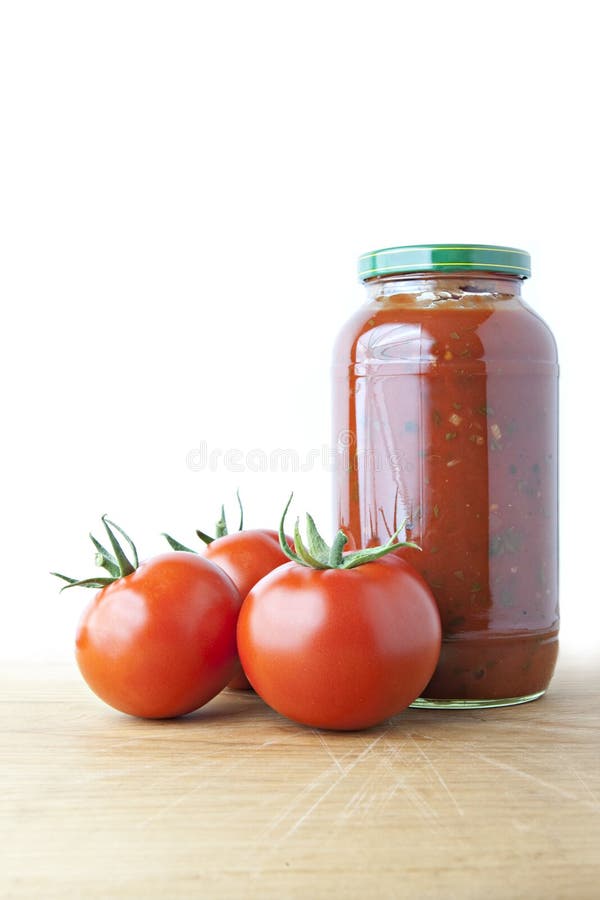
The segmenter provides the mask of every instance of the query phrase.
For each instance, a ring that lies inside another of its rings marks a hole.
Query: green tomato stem
[[[228,535],[228,530],[224,507],[222,504],[220,512],[220,516],[216,524],[215,529],[216,537],[213,537],[200,530],[196,530],[197,537],[207,546],[219,538]],[[174,550],[182,552],[195,552],[177,540],[166,533],[162,533],[163,536]],[[239,531],[243,531],[244,521],[244,513],[239,488],[236,492],[237,500],[240,512]]]
[[[222,504],[221,508],[220,517],[216,524],[216,537],[219,538],[224,536],[228,534],[228,531],[225,514],[224,507]]]
[[[334,568],[341,568],[343,560],[343,549],[347,542],[348,538],[343,531],[339,530],[335,537],[330,550],[329,559],[329,567]]]
[[[295,551],[289,546],[285,533],[285,520],[293,497],[291,493],[284,510],[280,521],[278,533],[281,549],[289,559],[300,565],[320,570],[333,569],[351,569],[380,559],[389,553],[405,548],[422,549],[414,542],[404,542],[396,540],[406,524],[406,519],[385,544],[344,553],[344,548],[348,541],[348,536],[340,529],[337,533],[330,548],[319,533],[312,517],[307,513],[306,526],[308,547],[304,544],[297,519],[294,528],[294,537]]]
[[[139,557],[134,543],[122,529],[104,515],[101,519],[109,538],[114,555],[109,552],[91,533],[89,536],[95,549],[95,558],[96,564],[108,571],[108,577],[96,576],[85,579],[74,579],[57,572],[51,572],[52,575],[68,583],[60,590],[78,586],[97,589],[101,589],[114,582],[135,572],[139,565]],[[127,557],[116,535],[115,530],[123,537],[131,549],[133,560],[133,564]]]

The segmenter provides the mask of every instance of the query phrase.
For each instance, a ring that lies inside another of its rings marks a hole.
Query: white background
[[[303,458],[329,443],[329,359],[334,334],[363,297],[355,278],[356,257],[366,250],[394,244],[449,241],[511,244],[531,250],[535,272],[526,297],[556,332],[562,363],[562,597],[564,645],[585,654],[600,650],[598,570],[598,335],[598,50],[591,3],[518,2],[221,2],[17,2],[0,6],[0,174],[2,342],[2,623],[0,649],[4,657],[69,658],[77,617],[90,596],[81,590],[59,594],[47,571],[54,568],[83,576],[95,571],[87,533],[106,511],[134,535],[144,556],[162,549],[162,529],[192,542],[194,527],[210,530],[222,499],[235,515],[234,490],[242,489],[249,525],[274,524],[292,487],[299,512],[310,509],[326,529],[330,520],[329,474],[319,461],[306,472],[228,470],[221,461],[213,470],[191,471],[187,455],[204,442],[208,450],[238,449],[242,455],[292,448]]]

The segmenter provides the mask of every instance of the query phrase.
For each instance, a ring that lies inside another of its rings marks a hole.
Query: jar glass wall
[[[554,339],[547,327],[521,299],[522,276],[481,269],[449,269],[445,271],[395,272],[366,279],[367,302],[342,329],[334,353],[334,439],[336,443],[335,517],[357,547],[385,541],[403,521],[406,540],[415,541],[423,549],[398,551],[424,575],[436,597],[443,624],[443,646],[437,671],[416,705],[467,706],[507,705],[537,698],[547,689],[558,653],[557,454],[557,359]]]

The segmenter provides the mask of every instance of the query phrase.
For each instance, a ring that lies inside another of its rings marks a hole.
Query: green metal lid
[[[514,275],[521,278],[531,277],[530,256],[526,251],[510,247],[487,245],[453,244],[421,244],[381,249],[364,254],[359,258],[358,269],[360,281],[365,281],[372,278],[395,274],[417,272],[470,270],[489,271]]]

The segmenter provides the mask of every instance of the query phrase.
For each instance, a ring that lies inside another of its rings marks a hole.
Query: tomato
[[[281,549],[277,532],[268,530],[248,530],[226,535],[216,539],[204,548],[202,555],[225,571],[236,585],[241,595],[245,597],[252,587],[267,574],[274,569],[286,563],[288,559]]]
[[[368,728],[402,711],[422,692],[432,675],[439,657],[441,642],[440,616],[433,596],[424,579],[394,551],[397,543],[341,556],[345,535],[337,535],[337,554],[325,545],[317,532],[307,554],[296,529],[294,561],[270,573],[249,592],[243,604],[237,626],[238,651],[244,671],[253,687],[267,704],[290,719],[314,727],[345,730]]]
[[[117,566],[119,560],[102,549],[101,559],[112,577],[91,579],[80,582],[60,576],[72,586],[81,585],[102,588],[83,612],[76,636],[76,658],[81,673],[92,690],[104,701],[120,711],[145,718],[163,718],[184,715],[204,705],[224,688],[239,666],[236,645],[236,624],[241,604],[240,594],[230,578],[215,564],[193,553],[169,552],[138,565],[136,553],[135,565]]]
[[[212,537],[201,531],[196,532],[198,536],[206,545],[201,551],[203,556],[215,563],[228,574],[244,598],[252,587],[269,572],[287,562],[287,556],[281,548],[278,532],[271,530],[243,530],[244,514],[238,491],[237,497],[240,508],[240,518],[239,531],[232,533],[228,532],[224,511],[222,507],[220,518],[216,524],[216,537]],[[251,686],[240,667],[228,686],[234,690],[250,690]],[[176,550],[194,552],[169,535],[163,534],[172,548]]]

